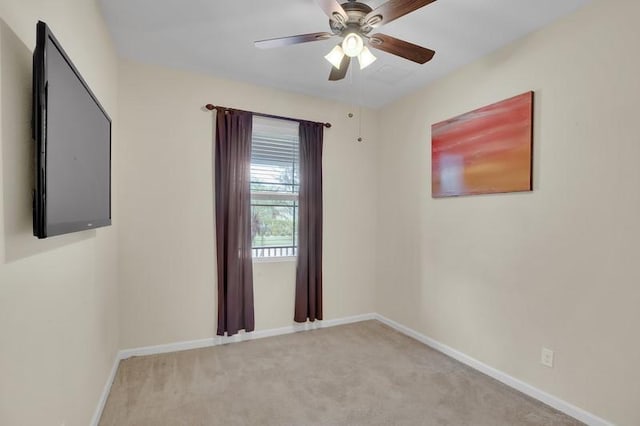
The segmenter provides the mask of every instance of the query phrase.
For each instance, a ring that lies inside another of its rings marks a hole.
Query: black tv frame
[[[33,234],[40,239],[75,232],[107,226],[111,226],[112,206],[112,169],[112,120],[88,85],[46,23],[39,20],[37,24],[36,45],[33,56],[33,88],[32,133],[35,144],[35,187],[33,191]],[[46,222],[47,194],[46,188],[47,178],[47,117],[48,85],[46,61],[46,48],[49,43],[53,43],[69,66],[108,121],[109,125],[109,212],[108,219],[93,220],[89,223],[82,221],[58,224],[51,230]]]

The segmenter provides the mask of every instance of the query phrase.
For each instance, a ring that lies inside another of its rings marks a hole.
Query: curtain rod
[[[233,110],[237,111],[248,112],[254,115],[262,117],[278,119],[299,122],[309,122],[313,123],[320,124],[327,128],[331,128],[332,127],[331,123],[316,122],[308,120],[297,119],[289,117],[260,113],[250,111],[246,111],[238,109],[225,107],[221,106],[217,106],[212,104],[208,104],[204,107],[210,111],[217,109]]]

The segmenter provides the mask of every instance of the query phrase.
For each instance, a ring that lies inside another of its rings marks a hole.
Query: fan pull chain
[[[362,133],[362,106],[360,103],[359,112],[359,129],[358,133],[359,135],[357,139],[358,142],[363,142]]]
[[[358,100],[358,131],[357,142],[363,142],[362,131],[362,113],[363,83],[362,74],[359,74],[356,84],[355,72],[352,68],[350,71],[349,77],[351,85],[355,89]],[[353,118],[354,114],[350,112],[348,115],[349,118]]]

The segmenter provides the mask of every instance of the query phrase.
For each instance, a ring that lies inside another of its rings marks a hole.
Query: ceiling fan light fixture
[[[350,57],[355,57],[359,55],[362,51],[364,47],[364,42],[361,36],[354,32],[351,32],[345,37],[342,43],[342,49],[345,54]]]
[[[336,45],[325,57],[325,59],[333,65],[336,69],[340,69],[341,62],[345,55],[340,45]]]
[[[377,58],[373,55],[369,49],[365,46],[362,50],[358,57],[361,71],[376,61]]]
[[[255,46],[261,48],[274,48],[324,40],[335,37],[341,40],[324,58],[333,65],[329,76],[329,81],[337,81],[342,80],[346,77],[353,58],[357,57],[361,71],[377,60],[370,50],[368,46],[419,64],[423,64],[432,60],[436,52],[421,46],[374,31],[378,28],[436,1],[437,0],[376,0],[377,5],[375,9],[363,0],[314,0],[329,18],[329,26],[330,32],[320,32],[254,41]]]

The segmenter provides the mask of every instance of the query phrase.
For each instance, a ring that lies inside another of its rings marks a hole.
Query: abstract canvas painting
[[[432,194],[434,198],[481,194],[532,191],[533,92],[528,92],[523,94],[476,110],[442,122],[432,126]]]

